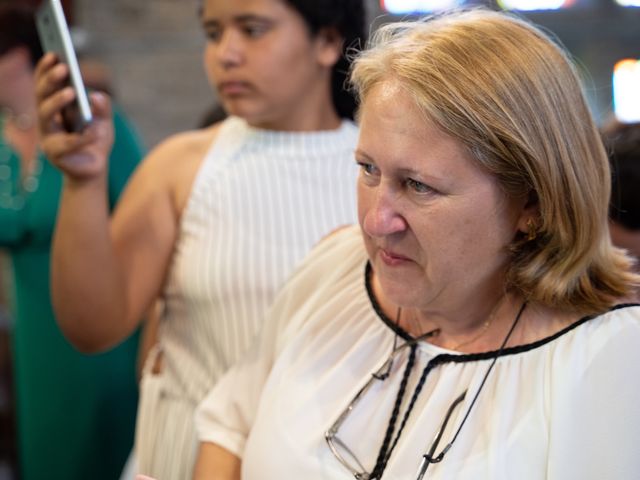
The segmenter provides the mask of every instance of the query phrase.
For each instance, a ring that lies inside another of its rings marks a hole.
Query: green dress
[[[11,334],[16,398],[20,479],[25,480],[116,480],[132,447],[137,400],[137,389],[135,369],[138,343],[135,335],[107,354],[84,355],[75,350],[64,338],[56,323],[50,300],[49,283],[50,244],[61,190],[62,176],[40,154],[33,173],[21,180],[19,158],[3,139],[4,121],[0,115],[0,247],[7,250],[11,258],[14,286],[12,307],[14,322]],[[115,128],[115,142],[109,168],[109,201],[113,204],[142,155],[141,144],[122,116],[117,111],[114,116]]]

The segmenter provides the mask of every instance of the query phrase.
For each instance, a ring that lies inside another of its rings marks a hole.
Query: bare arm
[[[157,344],[158,340],[158,332],[160,324],[160,320],[164,306],[164,302],[159,299],[153,303],[146,316],[142,326],[142,330],[140,338],[137,362],[137,372],[138,380],[140,380],[149,354],[153,346]],[[161,365],[157,365],[157,369],[161,370]]]
[[[197,460],[194,472],[193,480],[240,480],[241,460],[236,456],[227,450],[213,443],[201,443]]]
[[[107,202],[107,159],[113,140],[109,99],[103,95],[91,95],[95,120],[84,132],[71,134],[63,131],[59,121],[59,110],[73,98],[73,91],[59,87],[66,74],[66,67],[56,63],[52,56],[45,56],[36,69],[39,121],[43,148],[51,162],[64,173],[64,183],[52,248],[52,299],[59,324],[65,334],[75,346],[84,351],[103,350],[120,342],[133,331],[161,289],[176,237],[178,220],[181,206],[176,203],[176,191],[192,180],[191,142],[186,135],[164,143],[153,151],[134,173],[110,221]],[[176,164],[175,158],[186,160]]]
[[[172,206],[169,188],[155,171],[154,158],[149,158],[134,174],[122,197],[110,222],[107,203],[106,182],[101,178],[78,182],[66,177],[58,214],[52,249],[52,299],[59,323],[65,333],[78,348],[91,351],[107,348],[119,342],[133,331],[160,290],[176,236],[177,219]]]

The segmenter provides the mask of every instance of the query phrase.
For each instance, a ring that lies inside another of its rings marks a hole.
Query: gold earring
[[[537,228],[536,224],[532,218],[529,218],[526,223],[527,228],[528,230],[527,237],[527,241],[531,241],[535,239],[537,236]]]

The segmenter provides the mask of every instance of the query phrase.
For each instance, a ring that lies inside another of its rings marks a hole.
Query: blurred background
[[[73,27],[73,38],[82,61],[85,75],[92,77],[92,84],[101,84],[113,93],[118,103],[136,127],[146,147],[151,148],[170,134],[199,126],[217,102],[207,83],[202,66],[201,53],[204,40],[197,15],[199,0],[62,0],[69,22]],[[570,52],[579,66],[593,112],[601,125],[615,113],[623,121],[640,121],[640,0],[368,0],[369,13],[373,29],[388,21],[412,18],[421,13],[464,6],[484,5],[497,9],[511,9],[551,32]],[[12,322],[6,310],[6,290],[10,288],[6,260],[0,254],[0,480],[15,480],[15,449],[9,345],[6,334]],[[39,0],[0,0],[0,3],[26,3],[39,4]]]
[[[199,0],[62,0],[74,29],[74,40],[84,59],[99,62],[94,69],[102,67],[120,104],[137,127],[147,147],[152,147],[167,135],[198,125],[216,99],[208,86],[201,63],[201,47],[204,40],[197,13]],[[569,50],[580,66],[593,111],[600,123],[613,112],[612,78],[614,66],[623,59],[636,60],[633,65],[627,62],[624,76],[633,78],[628,83],[625,102],[639,104],[640,71],[640,0],[367,0],[373,28],[388,21],[414,17],[416,12],[476,5],[512,9],[553,33]],[[39,0],[0,0],[27,2],[37,4]]]

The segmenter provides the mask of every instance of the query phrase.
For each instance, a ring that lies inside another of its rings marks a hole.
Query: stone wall
[[[107,65],[118,102],[136,125],[146,145],[151,148],[170,134],[197,126],[205,114],[216,102],[214,94],[208,85],[202,64],[202,50],[204,39],[197,14],[199,0],[73,0],[73,16],[75,23],[75,38],[81,46],[84,57],[98,60]],[[375,10],[379,0],[367,0],[370,10]]]
[[[215,104],[215,97],[207,83],[201,59],[204,40],[197,14],[197,0],[74,0],[74,13],[77,37],[85,58],[97,59],[107,65],[117,101],[136,125],[146,145],[151,147],[170,134],[195,127],[210,105]]]
[[[88,56],[98,59],[108,66],[118,101],[136,124],[147,146],[151,147],[170,134],[195,127],[216,99],[207,83],[201,59],[204,40],[197,15],[198,0],[73,0],[75,24],[85,36],[84,50]],[[576,57],[586,78],[587,93],[598,120],[604,120],[611,112],[611,71],[614,63],[621,58],[628,57],[637,58],[640,39],[640,9],[624,9],[613,7],[613,0],[592,0],[590,8],[527,15],[530,19],[554,32]],[[389,20],[389,17],[378,17],[381,13],[379,0],[367,0],[374,27]]]

